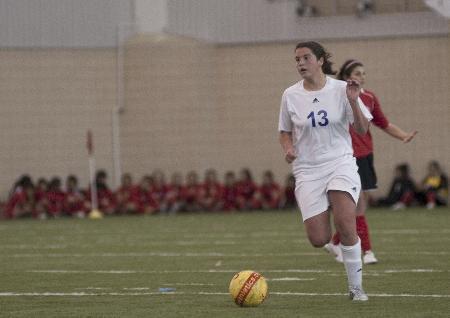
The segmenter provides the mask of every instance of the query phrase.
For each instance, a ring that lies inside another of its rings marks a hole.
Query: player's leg
[[[375,169],[374,167],[373,154],[369,154],[368,156],[362,158],[358,158],[356,162],[358,166],[358,173],[360,177],[363,192],[359,197],[356,208],[356,226],[358,235],[361,240],[361,245],[363,253],[363,258],[364,264],[374,264],[378,262],[371,248],[371,244],[368,224],[365,216],[365,212],[367,209],[368,195],[367,191],[373,190],[377,188],[377,179]],[[342,256],[340,255],[338,245],[340,242],[339,232],[336,231],[330,243],[325,246],[325,249],[333,255],[338,262],[342,262]]]
[[[369,231],[369,227],[365,216],[365,212],[367,208],[367,196],[368,196],[367,192],[363,192],[360,196],[357,207],[356,212],[356,226],[358,235],[361,240],[361,244],[363,255],[363,260],[364,264],[374,264],[378,262],[376,258],[374,253],[372,252],[370,236]]]
[[[328,194],[333,210],[334,223],[337,230],[340,234],[342,254],[345,268],[347,273],[350,297],[354,300],[364,301],[368,299],[362,288],[362,271],[361,248],[361,242],[357,234],[356,227],[356,205],[351,195],[344,191],[329,190]]]
[[[356,213],[357,211],[357,231],[360,238],[362,247],[364,264],[376,264],[378,261],[372,251],[370,237],[368,224],[365,215],[367,209],[369,196],[368,191],[377,189],[377,178],[374,165],[374,159],[373,154],[370,154],[363,158],[357,159],[358,170],[361,180],[361,185],[363,193],[361,193],[358,203]]]
[[[324,212],[309,218],[304,221],[305,229],[309,240],[311,244],[315,247],[322,247],[330,241],[331,236],[330,211],[324,211]]]
[[[308,238],[311,244],[315,247],[323,247],[331,239],[331,233],[330,212],[328,211],[329,203],[326,191],[327,183],[326,178],[320,178],[306,181],[302,178],[296,175],[296,181],[295,196],[300,209]]]

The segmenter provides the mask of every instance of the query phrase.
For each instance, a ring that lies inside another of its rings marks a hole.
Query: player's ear
[[[321,67],[324,63],[324,58],[322,57],[318,60],[318,63]]]

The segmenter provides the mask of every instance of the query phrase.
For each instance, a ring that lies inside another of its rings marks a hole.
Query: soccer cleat
[[[401,202],[396,202],[398,203],[393,204],[391,208],[391,210],[395,211],[402,210],[406,208],[405,204]]]
[[[435,207],[435,203],[433,202],[429,202],[426,204],[426,208],[429,210],[434,209]]]
[[[364,291],[361,286],[350,286],[349,289],[349,298],[353,301],[366,301],[368,300],[368,296],[367,295]]]
[[[378,261],[374,254],[371,250],[364,252],[363,261],[363,263],[366,264],[376,264]]]
[[[329,243],[324,246],[324,249],[334,257],[337,262],[342,263],[343,263],[343,259],[342,252],[341,248],[337,245],[330,243]]]

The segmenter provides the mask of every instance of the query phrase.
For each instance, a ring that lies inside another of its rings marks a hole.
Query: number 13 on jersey
[[[324,110],[319,110],[317,113],[318,121],[319,122],[317,122],[319,126],[327,126],[329,122],[327,116],[327,112]],[[316,117],[313,111],[311,111],[307,117],[309,119],[311,119],[312,125],[312,127],[316,127]]]

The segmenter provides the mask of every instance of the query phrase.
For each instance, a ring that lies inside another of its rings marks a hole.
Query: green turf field
[[[34,220],[1,221],[0,251],[0,317],[278,317],[450,317],[450,212],[447,208],[431,211],[412,209],[406,211],[370,210],[368,215],[374,248],[381,263],[364,267],[364,284],[370,298],[367,303],[351,303],[346,296],[346,278],[343,267],[322,250],[312,248],[306,240],[299,214],[294,212],[244,213],[225,215],[213,214],[136,217],[113,217],[101,220],[84,220],[64,219],[40,221]],[[257,270],[268,279],[269,297],[259,308],[240,308],[235,305],[228,294],[228,284],[234,273],[246,269]],[[176,288],[173,293],[161,293],[158,288]]]

